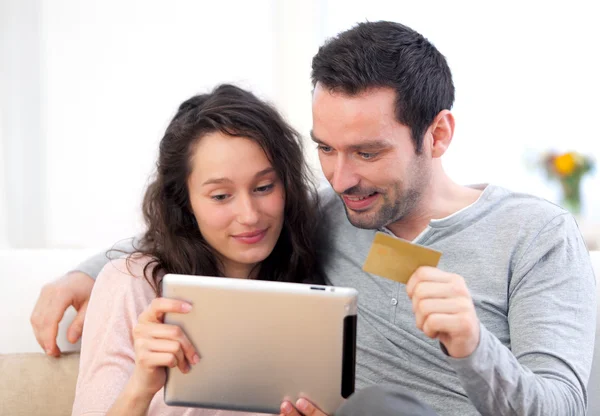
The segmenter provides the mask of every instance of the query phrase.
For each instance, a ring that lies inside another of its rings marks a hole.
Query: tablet
[[[332,414],[354,390],[355,374],[357,290],[348,288],[228,278],[166,274],[162,282],[163,297],[185,300],[194,306],[189,314],[165,314],[165,323],[179,325],[184,331],[197,350],[200,360],[188,374],[182,374],[178,368],[168,369],[167,380],[164,391],[166,404],[174,406],[197,407],[279,414],[282,401],[289,400],[293,403],[304,396],[328,414]]]

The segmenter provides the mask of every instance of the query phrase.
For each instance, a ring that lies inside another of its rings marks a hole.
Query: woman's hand
[[[190,341],[179,326],[164,324],[164,313],[189,313],[193,307],[185,302],[177,300],[157,297],[139,317],[138,323],[133,332],[136,366],[130,381],[138,394],[151,397],[163,387],[166,381],[166,374],[165,367],[173,368],[177,367],[184,373],[190,372],[190,365],[198,363],[199,357]]]

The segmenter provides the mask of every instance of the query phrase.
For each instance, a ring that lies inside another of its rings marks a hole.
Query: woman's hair
[[[143,215],[148,229],[138,243],[135,251],[153,258],[144,268],[144,276],[160,296],[160,272],[197,275],[223,276],[223,270],[214,250],[201,235],[196,219],[192,211],[187,184],[192,168],[192,159],[197,143],[207,134],[218,132],[231,136],[246,137],[258,144],[265,152],[284,187],[285,193],[284,224],[278,240],[271,254],[262,262],[256,278],[260,280],[269,280],[291,282],[324,283],[324,278],[317,260],[315,238],[317,196],[312,185],[303,155],[300,137],[296,131],[288,125],[275,109],[249,92],[235,86],[225,84],[217,87],[210,93],[195,96],[182,103],[160,142],[155,180],[148,187],[143,200]]]

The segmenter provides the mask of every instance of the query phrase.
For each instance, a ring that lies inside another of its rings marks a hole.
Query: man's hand
[[[72,272],[52,282],[45,285],[42,289],[30,319],[37,341],[48,355],[59,357],[61,352],[56,343],[59,323],[68,307],[72,306],[79,312],[68,329],[67,336],[69,342],[74,343],[80,338],[82,332],[85,314],[94,282],[92,278],[83,272]]]
[[[445,272],[434,267],[419,267],[412,276],[407,285],[407,293],[412,302],[418,328],[431,338],[437,338],[445,347],[452,358],[463,358],[469,356],[479,344],[480,332],[479,322],[471,296],[463,277],[459,275]]]
[[[297,400],[295,408],[289,401],[284,401],[281,406],[280,411],[281,411],[280,416],[328,416],[307,400],[302,398]]]

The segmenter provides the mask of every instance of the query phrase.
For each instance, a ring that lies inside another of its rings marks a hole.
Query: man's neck
[[[432,219],[441,219],[451,215],[472,204],[478,199],[482,192],[481,190],[456,184],[445,173],[440,165],[434,168],[432,179],[426,191],[423,193],[418,205],[405,217],[398,221],[387,226],[388,229],[395,235],[400,238],[411,241],[418,237],[429,224]]]

